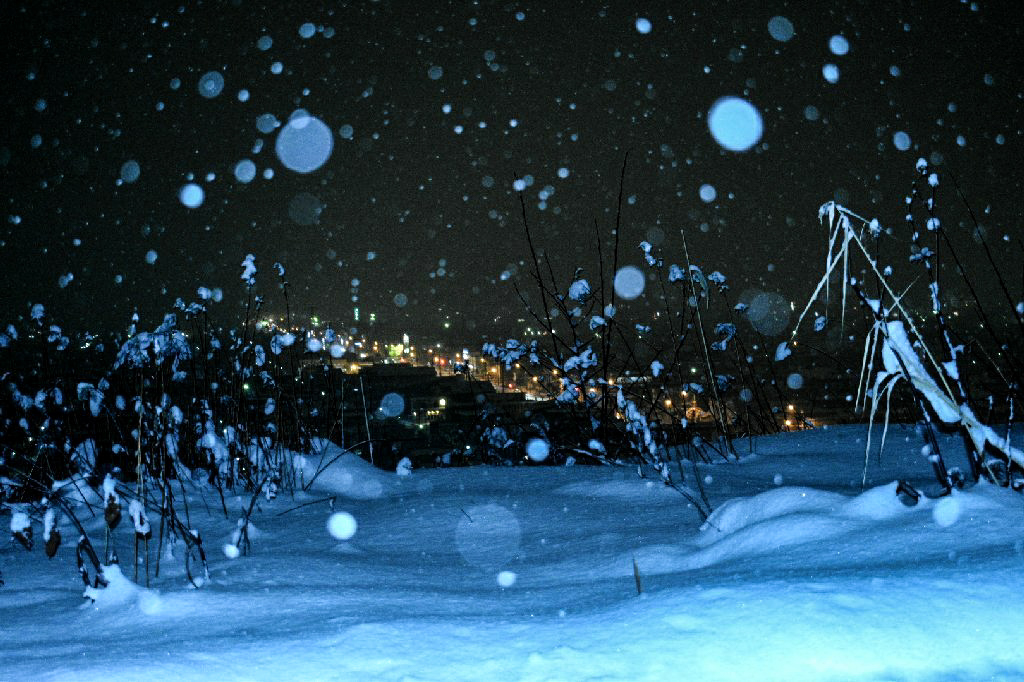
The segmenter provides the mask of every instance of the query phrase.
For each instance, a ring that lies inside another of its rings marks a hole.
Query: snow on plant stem
[[[855,288],[858,281],[848,276],[851,247],[855,246],[864,257],[869,270],[892,301],[892,308],[882,308],[880,301],[863,298],[863,302],[873,309],[876,321],[865,340],[865,352],[862,364],[862,376],[872,359],[879,337],[884,368],[876,376],[865,456],[863,481],[866,481],[867,458],[870,450],[870,431],[883,383],[888,385],[886,396],[891,395],[891,385],[900,379],[907,380],[928,404],[943,423],[961,426],[966,432],[977,452],[985,453],[987,444],[1019,466],[1024,467],[1024,453],[996,434],[992,428],[981,422],[968,405],[959,403],[948,379],[956,380],[959,376],[954,363],[939,363],[914,323],[911,315],[878,267],[863,241],[864,230],[877,231],[877,221],[869,221],[830,200],[819,209],[819,220],[827,217],[829,225],[829,243],[825,271],[798,320],[793,332],[795,338],[800,325],[814,303],[818,301],[823,289],[827,292],[832,274],[842,265],[843,273],[842,306],[845,313],[847,287]],[[920,348],[927,364],[914,348],[915,344]],[[886,319],[895,310],[898,320]]]

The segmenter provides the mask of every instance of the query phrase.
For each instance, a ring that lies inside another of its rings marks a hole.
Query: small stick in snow
[[[335,495],[330,497],[328,497],[307,502],[283,511],[277,514],[278,517],[304,507],[324,502],[329,502],[331,509],[333,510],[335,499]]]

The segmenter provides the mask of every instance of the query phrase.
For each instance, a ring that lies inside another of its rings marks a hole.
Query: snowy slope
[[[228,541],[248,498],[229,499],[232,518],[223,518],[215,493],[195,491],[190,508],[210,550],[211,582],[198,590],[186,587],[178,549],[150,590],[131,584],[129,537],[117,537],[123,573],[94,604],[84,603],[74,567],[74,547],[64,546],[52,561],[7,542],[0,550],[5,586],[0,589],[0,680],[218,679],[225,680],[760,680],[1024,679],[1024,590],[1024,498],[984,484],[948,498],[907,508],[897,499],[893,481],[901,477],[926,485],[929,471],[913,430],[895,428],[880,464],[872,455],[868,490],[860,492],[864,428],[852,426],[758,439],[741,463],[708,465],[700,471],[716,511],[705,525],[679,494],[628,469],[595,467],[419,470],[401,477],[347,462],[300,497],[263,502],[255,515],[252,554],[231,560],[217,548]],[[340,542],[328,532],[329,496],[335,496],[334,511],[351,513],[359,525],[351,539]],[[102,544],[102,518],[88,521],[93,538]],[[635,558],[644,592],[638,597],[632,567]]]

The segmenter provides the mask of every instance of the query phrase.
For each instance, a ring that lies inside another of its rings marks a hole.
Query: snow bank
[[[627,480],[601,481],[597,482],[585,481],[564,485],[556,490],[558,494],[596,498],[604,498],[624,500],[628,500],[640,498],[647,499],[665,498],[675,500],[682,499],[679,493],[673,490],[660,481],[647,480],[634,478]]]
[[[894,482],[868,490],[852,498],[836,493],[800,487],[787,487],[771,490],[752,497],[728,500],[715,511],[701,528],[697,541],[698,546],[705,546],[721,540],[724,536],[767,521],[795,514],[810,514],[815,513],[836,518],[879,520],[888,519],[908,510],[899,500],[896,493],[898,483]]]
[[[674,490],[611,467],[481,467],[421,470],[406,478],[379,470],[325,442],[311,455],[290,454],[307,482],[321,461],[338,458],[313,485],[320,492],[258,505],[251,520],[265,533],[250,553],[234,560],[208,548],[210,582],[198,591],[187,584],[181,560],[168,557],[150,591],[131,583],[132,566],[106,568],[111,585],[81,610],[71,542],[50,561],[19,549],[0,552],[5,585],[0,592],[0,679],[108,681],[114,669],[123,679],[224,680],[332,679],[473,681],[478,680],[757,680],[1024,679],[1024,657],[1018,639],[1024,623],[1024,594],[1019,587],[1024,560],[1024,508],[1019,494],[983,483],[940,499],[903,507],[891,482],[930,472],[910,428],[871,469],[875,487],[859,491],[864,430],[837,428],[757,439],[758,457],[745,464],[702,467],[705,489],[717,510],[701,531],[697,515]],[[207,538],[227,538],[238,525],[196,489],[189,510]],[[122,523],[115,536],[123,558],[131,554],[134,525]],[[347,495],[332,516],[319,499]],[[635,558],[643,591],[638,597],[633,571]],[[102,534],[102,516],[90,520]]]
[[[309,455],[293,454],[293,464],[297,475],[305,484],[312,480],[311,489],[335,494],[354,499],[377,499],[394,493],[398,483],[396,474],[381,471],[354,453],[344,451],[338,446],[324,439],[313,439],[313,453]]]
[[[93,600],[89,603],[84,604],[82,608],[103,609],[133,606],[146,615],[154,615],[162,611],[162,599],[157,591],[143,588],[132,582],[122,574],[120,567],[117,563],[103,567],[103,576],[108,583],[106,587],[97,588],[93,587],[86,587],[83,597]]]
[[[698,546],[706,546],[718,541],[724,536],[762,522],[789,514],[815,512],[827,512],[842,504],[847,498],[840,494],[799,487],[788,487],[771,490],[748,498],[739,498],[728,500],[715,510],[706,522],[701,527],[697,542]]]
[[[73,474],[69,479],[55,481],[52,486],[53,495],[59,495],[73,506],[89,505],[94,506],[101,506],[101,498],[88,484],[84,475],[80,474]]]
[[[809,488],[789,487],[774,489],[751,497],[731,499],[722,504],[701,527],[689,551],[684,545],[655,545],[642,548],[634,554],[620,557],[619,573],[631,572],[632,556],[637,556],[644,571],[653,574],[699,569],[730,561],[791,552],[786,549],[803,545],[822,555],[829,554],[831,546],[841,546],[848,556],[871,557],[876,560],[913,562],[916,549],[900,546],[901,525],[920,537],[934,535],[932,545],[939,548],[944,541],[936,535],[963,521],[971,526],[952,530],[958,535],[975,533],[979,543],[988,519],[1019,515],[1019,501],[1013,492],[982,483],[965,492],[956,491],[949,497],[933,500],[924,498],[914,507],[905,506],[896,495],[897,481],[865,491],[853,497]],[[862,538],[876,538],[870,543]]]
[[[682,565],[692,569],[716,564],[727,560],[773,553],[788,547],[829,540],[904,515],[921,514],[926,505],[916,508],[905,507],[896,495],[897,481],[865,491],[852,498],[840,494],[806,488],[788,487],[768,491],[752,497],[729,500],[716,510],[701,528],[695,543],[700,550],[680,561]]]

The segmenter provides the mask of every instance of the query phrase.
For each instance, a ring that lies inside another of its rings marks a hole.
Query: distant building
[[[330,380],[338,407],[330,411],[329,423],[320,424],[320,428],[331,432],[335,440],[345,447],[358,447],[368,459],[373,442],[373,463],[384,468],[392,468],[402,456],[432,457],[464,448],[468,434],[479,424],[485,407],[511,421],[522,420],[530,408],[538,408],[538,402],[528,402],[523,392],[497,392],[489,381],[475,379],[462,374],[439,376],[433,367],[417,366],[404,363],[378,363],[369,365],[347,358],[340,364],[347,370],[356,367],[356,372],[335,370]]]

